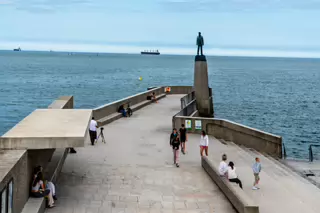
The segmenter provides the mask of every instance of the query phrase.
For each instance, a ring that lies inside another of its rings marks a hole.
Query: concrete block
[[[83,147],[86,136],[89,123],[91,119],[92,110],[68,109],[37,109],[0,138],[0,148],[5,149],[45,149],[58,148],[79,147]]]
[[[220,177],[218,170],[212,164],[208,159],[207,157],[203,156],[201,162],[202,166],[211,178],[218,186],[225,195],[229,200],[233,206],[237,209],[239,213],[259,213],[259,206],[250,198],[246,195],[244,191],[237,186],[235,186],[232,184],[225,178]]]

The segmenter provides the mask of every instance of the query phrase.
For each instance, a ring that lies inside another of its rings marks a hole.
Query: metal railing
[[[284,143],[282,143],[283,149],[283,159],[286,159],[287,155],[286,152],[286,148]]]
[[[313,162],[314,157],[313,156],[313,151],[312,147],[320,147],[320,144],[310,144],[309,147],[309,161],[312,162]]]

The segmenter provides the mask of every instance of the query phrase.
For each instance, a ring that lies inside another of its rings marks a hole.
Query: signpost
[[[202,121],[200,120],[196,120],[195,123],[195,129],[198,130],[202,130]]]

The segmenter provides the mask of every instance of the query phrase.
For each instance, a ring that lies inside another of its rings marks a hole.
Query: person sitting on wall
[[[38,198],[46,197],[48,200],[48,208],[53,208],[54,206],[54,200],[52,195],[52,191],[50,189],[46,189],[44,183],[41,178],[43,176],[41,172],[39,172],[36,177],[33,181],[32,183],[31,194],[33,197]]]
[[[127,113],[125,109],[124,110],[124,105],[121,105],[118,110],[119,113],[122,113],[123,117],[127,117]]]
[[[33,182],[39,175],[40,173],[40,178],[43,182],[44,184],[45,182],[46,189],[50,189],[51,193],[52,191],[52,196],[54,200],[57,200],[55,185],[50,181],[45,180],[42,174],[43,168],[42,166],[37,166],[36,168],[35,166],[33,177]]]
[[[133,112],[131,108],[129,107],[131,106],[128,106],[127,110],[127,114],[130,118],[132,116]]]
[[[155,92],[153,92],[151,96],[151,100],[156,103],[158,103],[157,99],[156,98]]]

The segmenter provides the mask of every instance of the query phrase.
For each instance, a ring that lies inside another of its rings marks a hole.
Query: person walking
[[[94,118],[93,116],[91,122],[90,120],[89,133],[92,146],[94,146],[95,141],[96,143],[97,135],[97,127],[98,127],[97,123]]]
[[[228,165],[228,169],[227,172],[228,178],[230,182],[234,182],[238,184],[241,189],[242,189],[242,183],[238,177],[238,175],[236,173],[236,167],[235,167],[233,162],[231,160]]]
[[[202,132],[200,140],[200,155],[203,156],[203,155],[204,150],[207,157],[208,155],[208,150],[209,140],[208,136],[204,130],[202,130]]]
[[[254,175],[254,181],[253,188],[251,189],[255,190],[260,189],[258,186],[260,179],[259,174],[261,171],[261,165],[260,160],[257,156],[255,159],[255,162],[252,167]]]
[[[173,153],[174,165],[175,163],[176,167],[179,167],[179,154],[180,140],[179,135],[175,127],[173,130],[173,131],[170,136],[170,146],[172,147]]]
[[[179,129],[180,137],[181,147],[181,151],[184,155],[186,152],[186,141],[188,141],[188,138],[187,131],[184,124],[182,124],[180,130]]]

